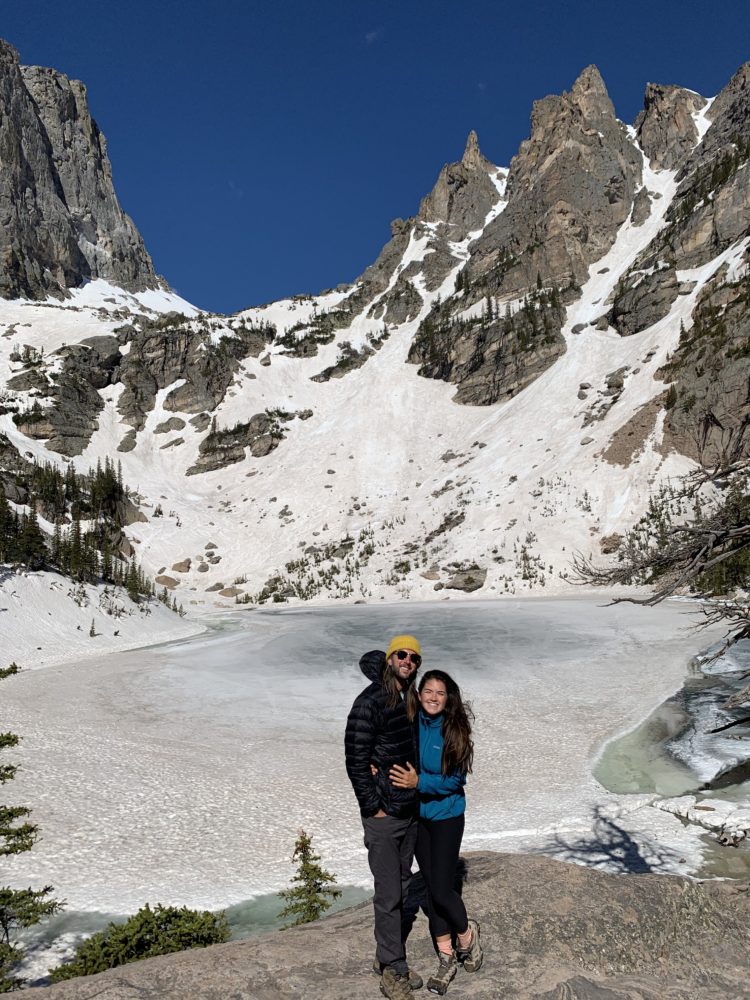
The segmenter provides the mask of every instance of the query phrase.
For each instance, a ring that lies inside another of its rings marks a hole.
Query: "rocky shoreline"
[[[750,883],[700,882],[671,875],[613,875],[537,856],[487,853],[464,856],[464,894],[469,910],[480,918],[486,956],[484,968],[474,977],[462,972],[450,989],[453,996],[487,1000],[625,1000],[722,1000],[749,997]],[[94,976],[61,983],[44,990],[50,1000],[159,1000],[282,1000],[303,995],[308,1000],[346,1000],[380,996],[377,981],[370,971],[373,947],[371,906],[368,902],[302,927],[257,938],[148,960]],[[424,973],[434,961],[425,919],[419,915],[409,940],[412,967]]]

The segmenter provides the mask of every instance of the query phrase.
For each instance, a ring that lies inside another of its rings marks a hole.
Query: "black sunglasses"
[[[419,654],[406,650],[401,649],[396,652],[397,659],[400,661],[405,661],[410,659],[417,669],[421,666],[422,659]]]

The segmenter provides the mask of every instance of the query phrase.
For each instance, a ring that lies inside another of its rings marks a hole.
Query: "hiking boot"
[[[383,970],[381,979],[380,988],[382,994],[390,1000],[410,1000],[411,994],[408,977],[396,973],[387,965]]]
[[[477,972],[481,967],[483,960],[483,951],[480,942],[480,930],[479,923],[475,920],[469,918],[468,925],[472,932],[472,936],[470,946],[465,949],[457,948],[457,960],[467,972]]]
[[[457,961],[455,952],[448,953],[438,952],[439,965],[437,972],[428,979],[427,984],[428,991],[443,996],[446,992],[449,985],[455,976],[457,971]]]
[[[409,968],[408,976],[409,986],[412,991],[420,990],[423,986],[423,978]],[[382,975],[380,963],[376,957],[373,961],[372,972],[379,977]]]

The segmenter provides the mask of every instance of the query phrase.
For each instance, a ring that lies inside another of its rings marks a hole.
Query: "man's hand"
[[[389,772],[389,777],[392,784],[397,788],[412,789],[416,788],[418,784],[418,774],[411,763],[408,761],[405,768],[399,765],[394,765]]]
[[[386,816],[387,814],[381,809],[379,809],[374,815],[373,813],[373,818],[381,818]]]

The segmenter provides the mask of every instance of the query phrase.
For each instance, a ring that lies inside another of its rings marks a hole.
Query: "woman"
[[[478,922],[468,919],[463,901],[454,884],[464,825],[466,775],[472,771],[473,745],[471,734],[471,711],[463,701],[457,684],[446,672],[430,669],[422,678],[418,688],[419,708],[411,712],[416,716],[419,735],[419,773],[409,762],[405,768],[397,765],[390,769],[390,780],[396,788],[417,788],[419,795],[419,818],[416,857],[427,887],[430,930],[438,951],[439,965],[437,973],[428,980],[427,986],[430,991],[443,995],[456,974],[458,962],[469,972],[479,971],[483,959]]]

